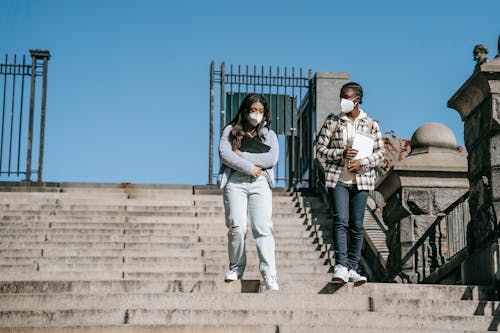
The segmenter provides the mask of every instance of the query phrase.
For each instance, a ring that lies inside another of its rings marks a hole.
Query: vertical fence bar
[[[28,73],[27,70],[26,61],[26,57],[27,56],[23,55],[23,59],[21,81],[21,95],[20,99],[19,116],[19,129],[17,153],[17,176],[21,175],[20,174],[20,165],[21,149],[22,127],[23,112],[24,100],[24,95],[25,77]]]
[[[214,138],[214,87],[215,63],[213,60],[210,65],[210,89],[209,96],[210,94],[209,109],[209,123],[210,121],[209,130],[209,161],[208,180],[208,184],[214,184],[212,179],[213,175],[213,160]]]
[[[233,89],[234,79],[233,70],[233,66],[231,63],[230,69],[230,73],[228,79],[230,87],[228,94],[229,96],[229,101],[230,117],[231,119],[234,118],[235,114],[233,111],[234,107],[234,96]]]
[[[8,169],[7,173],[9,177],[10,176],[11,170],[12,150],[14,119],[15,101],[16,79],[17,74],[14,70],[13,80],[12,81],[11,112],[10,126],[9,145],[9,152],[8,165]],[[17,66],[17,57],[18,56],[14,55],[14,68],[18,67]]]
[[[0,137],[0,173],[2,172],[3,160],[4,135],[4,123],[5,115],[6,99],[7,93],[6,89],[7,85],[7,74],[5,73],[4,72],[3,91],[2,114]],[[8,56],[6,53],[5,58],[5,63],[7,66],[8,62]]]
[[[308,110],[309,130],[307,131],[308,135],[309,150],[307,150],[308,156],[307,156],[309,163],[309,187],[314,186],[315,181],[314,176],[315,178],[315,173],[313,172],[314,168],[314,160],[315,156],[314,149],[315,148],[314,143],[315,143],[314,139],[316,136],[316,131],[314,118],[312,100],[313,102],[312,93],[312,70],[310,67],[308,70],[307,88],[308,102]]]
[[[220,134],[221,136],[225,123],[225,64],[224,60],[221,64],[221,82],[220,103]]]

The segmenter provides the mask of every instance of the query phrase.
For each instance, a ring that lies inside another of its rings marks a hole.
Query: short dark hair
[[[350,90],[354,91],[355,95],[360,98],[359,104],[362,104],[363,96],[363,90],[361,85],[355,82],[349,82],[345,84],[344,84],[341,89],[341,93],[344,88],[350,89]]]

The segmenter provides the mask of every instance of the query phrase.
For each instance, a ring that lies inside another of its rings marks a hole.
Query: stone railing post
[[[482,45],[475,46],[474,55],[477,63],[473,73],[448,102],[448,106],[458,111],[464,123],[464,141],[469,154],[468,163],[468,176],[470,184],[470,199],[469,203],[471,219],[467,232],[467,239],[469,256],[462,265],[462,278],[464,284],[496,285],[500,280],[500,266],[499,261],[500,255],[498,243],[499,234],[498,225],[498,219],[500,215],[500,56],[500,37],[499,39],[499,53],[494,60],[488,61],[486,57],[487,48]]]
[[[430,274],[430,267],[423,267],[419,262],[415,268],[415,261],[412,257],[405,263],[401,263],[402,259],[436,219],[438,215],[465,193],[469,186],[467,179],[467,160],[465,152],[461,151],[457,145],[453,132],[447,127],[439,123],[428,123],[417,129],[411,138],[411,152],[408,157],[395,163],[394,167],[377,182],[376,190],[382,194],[386,203],[383,211],[384,221],[388,226],[387,244],[390,252],[387,264],[387,277],[398,282],[415,283],[422,281],[424,276]],[[429,262],[434,258],[428,258]]]

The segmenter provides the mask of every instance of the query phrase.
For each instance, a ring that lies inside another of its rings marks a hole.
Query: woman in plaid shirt
[[[342,112],[338,115],[330,114],[325,121],[318,137],[316,149],[316,157],[324,169],[326,182],[333,212],[333,236],[336,264],[334,269],[333,282],[341,283],[352,282],[356,285],[360,285],[366,282],[367,278],[357,273],[358,265],[362,247],[364,230],[363,226],[364,214],[369,190],[373,190],[375,183],[375,169],[384,158],[385,149],[379,125],[358,107],[363,98],[363,91],[361,86],[353,81],[342,86],[340,94]],[[358,151],[352,147],[355,133],[360,133],[373,139],[373,152],[368,156],[361,158],[356,158]]]

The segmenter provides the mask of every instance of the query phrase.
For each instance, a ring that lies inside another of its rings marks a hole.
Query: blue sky
[[[363,109],[380,122],[383,131],[394,130],[400,136],[409,138],[421,124],[438,121],[451,128],[459,144],[463,145],[463,125],[457,112],[447,108],[447,101],[469,76],[473,69],[472,48],[479,43],[489,46],[491,59],[495,56],[500,27],[500,0],[476,2],[460,0],[381,1],[303,1],[285,0],[249,1],[71,0],[0,0],[0,54],[28,54],[29,49],[46,49],[50,51],[44,170],[44,181],[161,183],[206,184],[208,163],[209,65],[212,60],[229,64],[300,67],[318,72],[349,72],[352,79],[362,84],[365,90]]]

